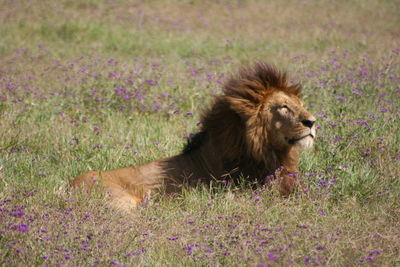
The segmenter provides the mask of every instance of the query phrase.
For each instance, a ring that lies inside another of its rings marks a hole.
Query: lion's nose
[[[315,120],[312,120],[306,119],[301,121],[303,125],[308,127],[311,128],[312,128],[313,124],[314,126]]]

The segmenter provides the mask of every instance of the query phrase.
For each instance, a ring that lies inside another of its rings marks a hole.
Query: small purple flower
[[[382,254],[381,253],[381,251],[379,250],[372,250],[369,254],[369,256],[378,255]]]
[[[309,256],[305,258],[304,261],[305,264],[310,264],[311,260],[311,257]]]
[[[266,181],[268,181],[274,178],[274,175],[268,175],[263,179]]]
[[[268,253],[268,259],[272,261],[276,261],[277,258],[273,252],[269,252],[271,253]]]
[[[21,225],[17,225],[12,228],[21,232],[27,232],[29,229],[29,225],[25,224],[19,224]]]
[[[367,72],[365,71],[360,71],[359,74],[361,76],[366,76],[367,74]]]
[[[149,85],[156,85],[159,83],[157,81],[151,80],[146,80],[145,83]]]
[[[360,120],[357,120],[356,123],[362,125],[368,126],[368,122]]]
[[[86,220],[91,217],[91,214],[86,214],[83,216],[83,220]]]
[[[11,213],[11,216],[18,217],[25,215],[25,212],[23,211],[19,211]]]
[[[157,111],[162,109],[162,107],[158,105],[154,107],[153,106],[153,111]]]
[[[119,74],[112,72],[110,72],[109,77],[113,77],[117,79],[118,77],[119,79]]]

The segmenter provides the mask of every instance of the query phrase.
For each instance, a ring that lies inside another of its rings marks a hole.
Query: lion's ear
[[[298,83],[294,84],[293,84],[287,88],[288,92],[300,98],[301,96],[301,92],[302,86]]]
[[[224,97],[229,104],[229,107],[236,113],[241,116],[241,117],[246,119],[256,114],[257,110],[257,106],[251,101],[246,99],[233,97],[229,96]]]

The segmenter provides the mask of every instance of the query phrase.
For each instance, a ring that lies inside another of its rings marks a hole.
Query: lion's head
[[[270,161],[272,156],[273,152],[279,153],[297,148],[311,148],[315,137],[315,117],[308,112],[303,105],[300,96],[301,86],[297,84],[288,84],[285,73],[277,70],[273,67],[264,63],[258,63],[252,68],[244,68],[240,70],[238,75],[230,77],[223,89],[224,94],[218,97],[211,110],[207,112],[203,118],[204,122],[204,130],[213,132],[212,134],[219,144],[224,144],[222,151],[228,158],[232,159],[245,156],[258,161]]]
[[[286,146],[297,145],[302,148],[311,148],[315,137],[315,119],[304,107],[300,99],[296,96],[284,92],[274,91],[266,102],[266,107],[261,112],[264,119],[266,127],[265,128],[267,132],[272,146],[277,149],[285,149]]]

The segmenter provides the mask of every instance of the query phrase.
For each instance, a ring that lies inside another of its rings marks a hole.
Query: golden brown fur
[[[234,181],[241,177],[253,182],[264,183],[266,176],[275,174],[276,170],[281,167],[280,176],[280,190],[283,195],[289,195],[294,189],[297,177],[297,168],[300,148],[307,148],[312,146],[315,135],[314,117],[304,108],[300,98],[300,85],[288,85],[285,74],[264,63],[258,63],[252,68],[241,69],[238,75],[230,78],[225,84],[222,95],[216,97],[211,109],[205,112],[202,118],[202,129],[191,138],[181,154],[169,158],[161,159],[140,165],[103,172],[93,171],[87,172],[77,177],[70,183],[74,186],[83,185],[90,188],[98,182],[109,191],[114,205],[125,210],[129,210],[134,207],[153,191],[161,189],[167,193],[179,192],[182,187],[193,186],[201,182],[209,183],[213,180],[230,179]]]

